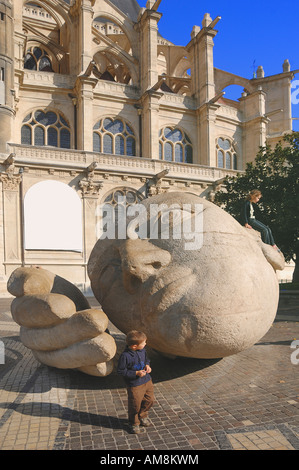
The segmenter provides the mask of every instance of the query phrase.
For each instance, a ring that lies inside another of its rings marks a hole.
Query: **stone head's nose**
[[[136,292],[137,286],[144,282],[150,277],[156,275],[160,270],[169,265],[171,258],[170,253],[154,245],[147,240],[138,239],[134,240],[129,239],[125,241],[119,248],[124,285],[127,291],[132,294]]]

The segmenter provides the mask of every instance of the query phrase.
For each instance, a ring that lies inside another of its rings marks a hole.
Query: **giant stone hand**
[[[108,318],[102,310],[90,308],[88,301],[76,287],[66,280],[46,270],[36,267],[22,267],[15,270],[9,278],[7,287],[9,292],[16,297],[12,302],[11,307],[12,318],[20,325],[20,338],[24,345],[30,349],[37,360],[46,365],[63,369],[77,369],[89,375],[102,376],[109,375],[113,369],[113,358],[116,352],[116,345],[112,336],[106,332],[108,325]]]

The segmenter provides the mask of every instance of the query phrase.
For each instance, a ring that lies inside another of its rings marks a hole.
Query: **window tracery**
[[[131,188],[125,187],[119,187],[121,188],[116,188],[112,191],[105,197],[104,202],[105,204],[109,204],[115,206],[119,204],[127,206],[130,206],[138,203],[142,201],[143,200],[143,196],[137,191]]]
[[[136,156],[136,138],[132,129],[123,119],[119,118],[115,119],[108,117],[107,118],[101,119],[96,123],[93,129],[93,151],[95,152],[119,155]]]
[[[159,144],[159,159],[167,161],[172,161],[186,163],[193,163],[193,148],[192,143],[190,139],[186,133],[182,130],[178,128],[166,127],[160,131]]]
[[[30,113],[24,118],[21,130],[21,143],[26,145],[45,146],[50,146],[62,148],[70,148],[70,127],[68,123],[60,113],[55,111],[50,111],[46,112],[42,110],[37,110]]]
[[[27,50],[26,54],[24,58],[24,69],[34,70],[46,72],[53,72],[51,60],[47,52],[43,48],[34,46]]]
[[[234,143],[228,138],[223,137],[219,137],[216,142],[217,162],[217,166],[220,168],[230,169],[237,170],[238,168],[238,159],[236,149]]]

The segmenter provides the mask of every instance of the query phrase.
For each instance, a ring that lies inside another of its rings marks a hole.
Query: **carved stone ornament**
[[[103,186],[103,183],[101,182],[94,182],[92,178],[84,178],[79,182],[79,186],[82,192],[82,195],[98,195],[99,191]]]
[[[3,184],[3,189],[6,190],[17,190],[22,178],[21,175],[15,175],[9,172],[5,173],[0,173],[0,180]]]

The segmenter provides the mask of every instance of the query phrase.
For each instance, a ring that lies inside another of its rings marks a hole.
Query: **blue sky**
[[[160,34],[177,45],[185,46],[191,39],[191,32],[194,25],[201,26],[202,20],[205,13],[209,13],[214,20],[218,15],[222,18],[216,27],[218,33],[214,41],[214,63],[216,67],[247,78],[252,78],[255,67],[262,65],[266,76],[282,73],[282,65],[285,59],[289,59],[292,71],[299,69],[299,42],[298,38],[299,12],[299,2],[287,0],[282,1],[272,0],[251,0],[251,2],[242,2],[238,0],[223,1],[217,0],[162,0],[158,10],[163,14],[158,26]],[[293,117],[299,117],[299,72],[295,77],[293,84],[296,104],[293,105]],[[293,128],[299,131],[299,121],[295,120]],[[146,6],[146,0],[138,0],[140,6]]]

